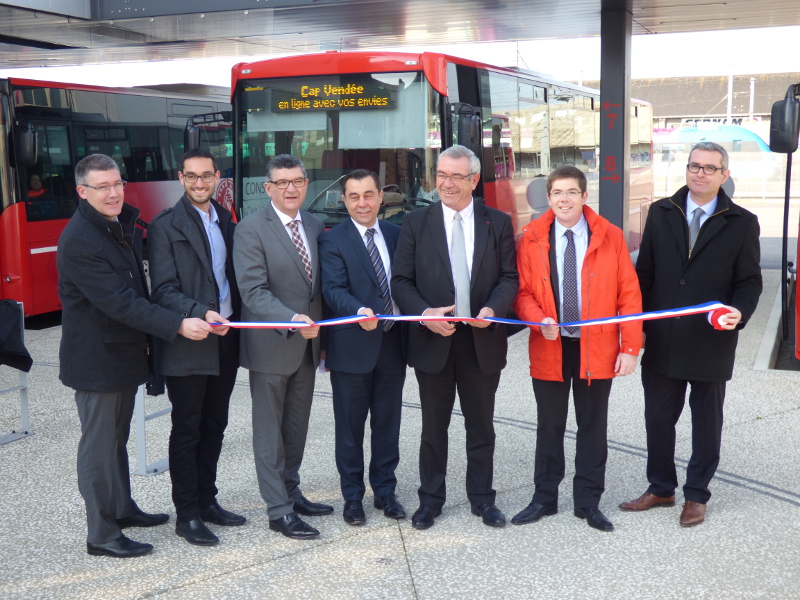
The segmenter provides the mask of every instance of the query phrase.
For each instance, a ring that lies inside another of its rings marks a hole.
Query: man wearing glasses
[[[215,327],[212,334],[197,344],[180,338],[161,345],[157,354],[159,372],[166,377],[166,385],[172,408],[171,414],[172,426],[169,442],[169,460],[173,502],[177,513],[176,534],[192,544],[205,546],[217,544],[219,540],[206,524],[211,523],[221,526],[238,526],[245,523],[245,518],[222,508],[217,501],[216,475],[228,414],[230,397],[234,387],[239,364],[239,331],[225,327]],[[195,148],[184,154],[178,175],[185,193],[174,207],[161,212],[150,224],[148,236],[153,301],[167,309],[212,323],[222,323],[238,319],[239,299],[233,272],[232,253],[234,226],[230,212],[212,198],[220,176],[213,156],[207,149]]]
[[[565,473],[564,439],[571,389],[577,424],[575,467],[573,494],[574,515],[587,521],[588,525],[601,531],[613,531],[613,525],[598,508],[605,486],[608,404],[613,378],[634,372],[642,338],[642,322],[585,327],[556,327],[555,324],[641,312],[641,293],[623,232],[585,205],[588,195],[584,172],[570,165],[554,170],[547,179],[549,211],[525,227],[518,246],[520,289],[514,307],[521,320],[550,324],[542,327],[530,327],[529,346],[530,370],[537,411],[537,429],[534,474],[535,489],[531,503],[511,520],[515,524],[531,523],[558,512],[558,489]]]
[[[660,506],[673,506],[678,482],[674,459],[676,436],[675,427],[685,403],[686,388],[690,386],[689,400],[692,416],[692,452],[683,489],[685,502],[679,521],[682,527],[696,526],[704,521],[710,493],[709,486],[719,462],[726,381],[732,377],[738,334],[755,310],[762,288],[760,265],[759,226],[756,216],[732,202],[721,187],[729,176],[727,151],[713,142],[701,142],[692,148],[687,166],[686,183],[674,196],[660,200],[652,205],[648,214],[636,268],[640,283],[645,311],[658,311],[717,301],[725,303],[727,313],[715,319],[701,315],[647,321],[644,326],[646,338],[642,367],[648,452],[647,475],[650,485],[641,498],[619,505],[623,511],[641,511]]]
[[[149,527],[166,523],[168,514],[144,514],[131,497],[127,444],[137,387],[148,380],[150,372],[148,361],[150,335],[172,342],[180,335],[191,340],[205,339],[212,328],[203,320],[150,303],[141,259],[141,230],[134,227],[140,211],[123,202],[125,184],[116,163],[109,156],[94,154],[84,158],[76,165],[75,176],[80,204],[59,239],[57,257],[59,295],[62,303],[62,330],[59,377],[63,384],[74,389],[81,430],[77,462],[78,486],[86,505],[88,554],[123,558],[143,555],[151,552],[154,546],[128,539],[120,530],[131,527]]]
[[[462,146],[452,146],[439,155],[436,177],[440,201],[408,214],[403,223],[393,262],[391,286],[393,296],[402,312],[410,315],[471,317],[482,318],[507,316],[517,292],[516,254],[512,222],[508,215],[474,201],[472,194],[479,182],[480,162],[472,151]],[[425,321],[409,329],[407,361],[414,368],[419,385],[422,414],[422,429],[419,462],[420,474],[419,507],[412,517],[412,527],[424,530],[432,526],[446,500],[445,483],[448,447],[448,430],[457,391],[466,430],[467,466],[466,489],[472,512],[488,526],[501,527],[505,525],[505,516],[495,505],[496,493],[492,486],[495,439],[493,420],[495,395],[502,369],[506,366],[507,338],[506,326],[485,321],[454,322],[442,321]]]
[[[301,493],[299,473],[304,451],[314,387],[315,371],[320,359],[319,327],[313,324],[322,317],[322,307],[317,239],[324,229],[323,221],[300,209],[306,196],[308,181],[304,165],[297,157],[285,154],[274,157],[267,166],[265,189],[271,200],[266,207],[249,215],[235,228],[234,266],[242,302],[242,320],[250,322],[301,322],[308,325],[294,329],[246,329],[242,331],[240,362],[249,371],[252,405],[253,443],[258,483],[261,495],[267,505],[270,529],[291,538],[305,539],[319,536],[319,531],[302,520],[297,515],[314,516],[332,513],[332,506],[310,502]]]

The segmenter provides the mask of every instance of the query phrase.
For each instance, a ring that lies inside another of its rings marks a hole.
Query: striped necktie
[[[383,301],[383,309],[380,314],[388,315],[393,314],[392,300],[387,275],[380,253],[374,240],[374,236],[377,232],[373,227],[366,230],[368,253],[379,284],[380,291],[380,295]],[[384,322],[383,330],[388,331],[393,324],[393,321],[388,320]]]
[[[567,229],[564,234],[567,238],[567,246],[564,254],[562,292],[563,297],[562,312],[562,318],[564,322],[574,322],[580,320],[577,284],[577,267],[576,252],[574,240],[574,234],[571,229]],[[573,335],[578,332],[579,328],[574,326],[564,328],[568,334]]]

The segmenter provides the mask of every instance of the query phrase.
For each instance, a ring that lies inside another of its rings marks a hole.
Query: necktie
[[[366,230],[367,242],[367,248],[372,265],[377,277],[381,294],[380,294],[383,301],[383,307],[381,314],[388,315],[393,313],[392,300],[386,271],[379,251],[374,240],[374,236],[376,232],[374,228],[370,228]],[[388,320],[384,322],[383,328],[384,332],[388,331],[394,322]]]
[[[451,259],[453,263],[455,277],[456,299],[456,311],[455,316],[462,317],[471,317],[470,300],[470,279],[467,261],[465,241],[461,213],[455,212],[452,233],[452,240]]]
[[[571,322],[578,321],[580,317],[578,301],[577,278],[577,267],[576,254],[573,230],[567,229],[564,234],[567,238],[567,246],[564,254],[562,292],[563,297],[562,312],[562,318],[564,322]],[[577,333],[579,329],[578,327],[564,327],[565,331],[571,335]]]
[[[293,220],[288,223],[291,230],[291,237],[305,268],[309,283],[310,285],[312,281],[312,269],[310,259],[304,243],[298,229],[298,220]]]
[[[697,238],[699,232],[700,226],[700,218],[704,213],[703,209],[697,207],[693,212],[693,216],[689,226],[690,236],[690,255]]]

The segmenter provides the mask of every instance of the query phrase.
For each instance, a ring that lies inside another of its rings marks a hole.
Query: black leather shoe
[[[574,514],[575,516],[586,520],[589,526],[601,531],[610,532],[614,530],[613,524],[609,521],[597,507],[587,507],[583,508],[574,508]]]
[[[157,514],[150,514],[140,511],[134,515],[118,519],[116,521],[119,528],[122,529],[133,527],[150,527],[162,525],[169,520],[169,515],[161,513]]]
[[[435,518],[441,515],[441,509],[432,507],[427,505],[421,505],[412,516],[412,525],[415,529],[422,530],[429,528],[434,525]]]
[[[207,523],[211,523],[222,526],[242,526],[246,521],[245,517],[223,509],[216,501],[203,510],[200,518]]]
[[[333,512],[333,507],[325,504],[311,502],[308,499],[301,495],[299,498],[295,499],[293,508],[295,513],[307,516],[318,516],[330,514]]]
[[[504,514],[493,504],[485,503],[471,509],[472,515],[481,516],[484,524],[493,527],[504,527],[506,524],[506,520]]]
[[[197,518],[187,521],[176,521],[175,533],[191,544],[202,546],[209,546],[218,544],[220,539],[205,525],[201,519]]]
[[[137,542],[130,539],[123,535],[118,538],[103,544],[97,544],[87,543],[87,554],[97,556],[108,556],[118,558],[125,558],[141,556],[149,553],[153,550],[153,546],[149,544]]]
[[[290,513],[283,517],[269,521],[269,529],[279,532],[285,536],[294,539],[309,539],[319,536],[319,531],[306,523],[298,517],[296,513]]]
[[[380,510],[382,509],[385,516],[389,518],[398,519],[406,518],[406,511],[402,504],[399,502],[394,494],[389,494],[384,496],[374,496],[374,507]]]
[[[350,501],[345,501],[343,512],[343,517],[344,521],[351,525],[362,525],[366,522],[366,518],[362,503],[360,500],[352,500]]]
[[[532,523],[538,521],[541,517],[546,516],[555,515],[558,511],[557,507],[547,507],[538,503],[531,502],[528,506],[512,518],[511,523],[517,525]]]

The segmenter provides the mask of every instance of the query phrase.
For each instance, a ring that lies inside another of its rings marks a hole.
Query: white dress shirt
[[[575,247],[576,257],[577,289],[579,314],[582,314],[582,286],[581,277],[582,267],[589,241],[588,232],[588,223],[582,214],[580,220],[571,228]],[[555,250],[558,276],[562,291],[559,295],[559,315],[563,315],[563,277],[564,255],[567,245],[567,239],[564,235],[568,228],[564,227],[556,218],[554,222],[555,232]],[[568,334],[563,327],[560,334],[567,337],[580,337],[580,327],[575,334]]]
[[[373,237],[374,241],[383,263],[389,287],[389,292],[391,296],[391,260],[384,236],[377,220],[371,227],[366,227],[351,219],[354,225],[357,229],[366,248],[368,248],[368,243],[367,230],[371,228],[375,230]],[[401,314],[392,296],[393,314],[397,315]],[[360,310],[366,307],[361,307]]]
[[[473,263],[475,230],[474,223],[474,202],[472,199],[468,206],[460,211],[462,222],[468,270],[471,278],[472,264]],[[449,254],[452,256],[452,234],[455,211],[442,203],[446,236]],[[451,259],[451,266],[453,281],[456,279],[454,267]]]

